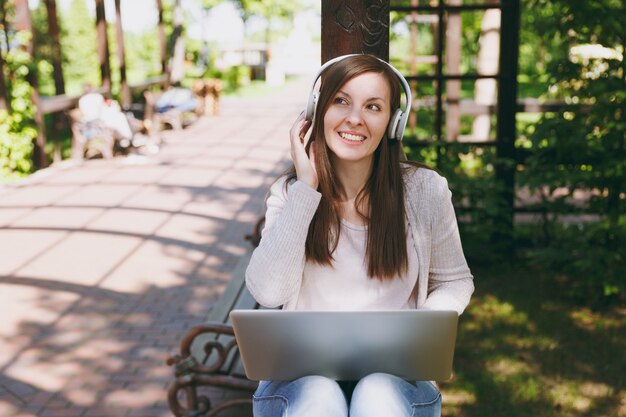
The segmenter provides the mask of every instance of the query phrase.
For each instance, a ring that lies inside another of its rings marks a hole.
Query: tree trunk
[[[11,110],[11,105],[8,92],[7,87],[6,81],[4,73],[5,55],[1,47],[0,49],[0,109],[7,110],[10,114]],[[3,35],[4,43],[4,51],[8,51],[9,46],[7,36],[8,31],[6,19],[6,5],[4,0],[0,1],[0,22],[2,26]]]
[[[111,89],[111,75],[107,29],[104,0],[96,0],[96,25],[97,35],[98,51],[101,73],[101,83],[103,88],[109,93]]]
[[[160,53],[161,67],[162,74],[167,75],[168,80],[169,78],[167,63],[167,43],[165,33],[164,23],[163,16],[163,5],[162,0],[156,0],[156,3],[158,11],[158,33],[160,49]]]
[[[126,73],[125,51],[124,44],[124,36],[121,15],[120,0],[115,0],[116,20],[117,51],[120,68],[119,67],[121,84],[121,102],[122,108],[126,109],[130,108],[131,100],[130,90],[128,85]]]
[[[40,98],[38,91],[38,83],[36,71],[36,66],[31,64],[29,67],[29,72],[27,76],[28,81],[31,86],[31,98],[34,108],[34,119],[38,129],[38,134],[34,141],[33,162],[37,169],[43,168],[47,166],[47,157],[45,151],[46,140],[44,119],[41,111]],[[16,30],[21,31],[27,31],[33,34],[31,16],[28,4],[28,0],[15,0],[15,22]],[[34,40],[31,38],[25,49],[32,61]]]
[[[55,94],[60,95],[65,94],[65,89],[64,78],[61,59],[62,58],[58,20],[56,6],[56,0],[46,0],[47,20],[48,18],[49,36],[51,37],[53,74],[55,85]]]
[[[185,44],[182,36],[183,28],[183,11],[181,3],[181,0],[176,0],[174,8],[174,19],[173,24],[174,28],[171,37],[171,61],[169,73],[169,82],[174,83],[174,84],[180,82],[184,76],[184,72]]]
[[[8,96],[6,86],[6,82],[4,74],[4,57],[0,52],[0,109],[10,112],[10,101],[8,100]]]

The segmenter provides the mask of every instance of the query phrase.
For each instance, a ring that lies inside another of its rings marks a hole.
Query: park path
[[[118,157],[111,160],[91,160],[79,165],[66,163],[42,171],[15,185],[0,187],[0,417],[132,417],[170,417],[167,409],[165,389],[173,374],[164,362],[169,353],[174,352],[182,335],[190,327],[201,322],[224,289],[237,262],[249,245],[244,239],[263,210],[263,199],[269,183],[289,164],[288,129],[306,102],[307,80],[292,82],[267,96],[255,98],[226,98],[219,116],[201,118],[181,132],[166,131],[165,144],[157,155],[146,157]]]

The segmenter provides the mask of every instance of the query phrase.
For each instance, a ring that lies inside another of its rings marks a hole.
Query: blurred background
[[[446,416],[626,416],[626,259],[626,105],[626,64],[624,60],[626,9],[623,1],[507,0],[394,0],[379,4],[389,15],[389,59],[410,81],[415,98],[404,144],[409,159],[421,161],[440,171],[450,182],[466,253],[476,277],[477,296],[461,323],[455,379],[443,385]],[[173,87],[191,90],[204,100],[197,117],[220,117],[211,103],[227,97],[267,95],[315,72],[320,65],[322,4],[314,0],[29,0],[11,0],[0,4],[0,182],[13,184],[43,168],[72,158],[72,121],[69,115],[88,85],[117,103],[132,120],[147,121],[150,92],[159,95]],[[137,128],[151,136],[149,124]]]

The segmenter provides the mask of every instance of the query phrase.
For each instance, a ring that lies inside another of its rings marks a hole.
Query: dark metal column
[[[496,178],[500,186],[501,200],[503,204],[501,208],[501,216],[496,220],[498,224],[497,231],[493,236],[494,242],[506,252],[513,250],[513,227],[515,184],[515,169],[516,108],[520,21],[520,0],[502,0],[500,54],[500,78],[498,88],[497,140],[496,149],[498,160],[496,167]]]
[[[366,53],[375,55],[382,59],[388,61],[389,57],[389,0],[347,0],[343,1],[329,0],[322,0],[322,49],[321,60],[325,62],[337,56],[352,53]]]

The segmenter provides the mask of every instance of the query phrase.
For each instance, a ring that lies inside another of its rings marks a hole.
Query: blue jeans
[[[438,417],[441,413],[441,396],[435,385],[426,381],[410,382],[388,374],[376,373],[367,376],[356,382],[339,382],[320,376],[308,376],[292,381],[261,381],[253,397],[253,417],[423,417]]]

